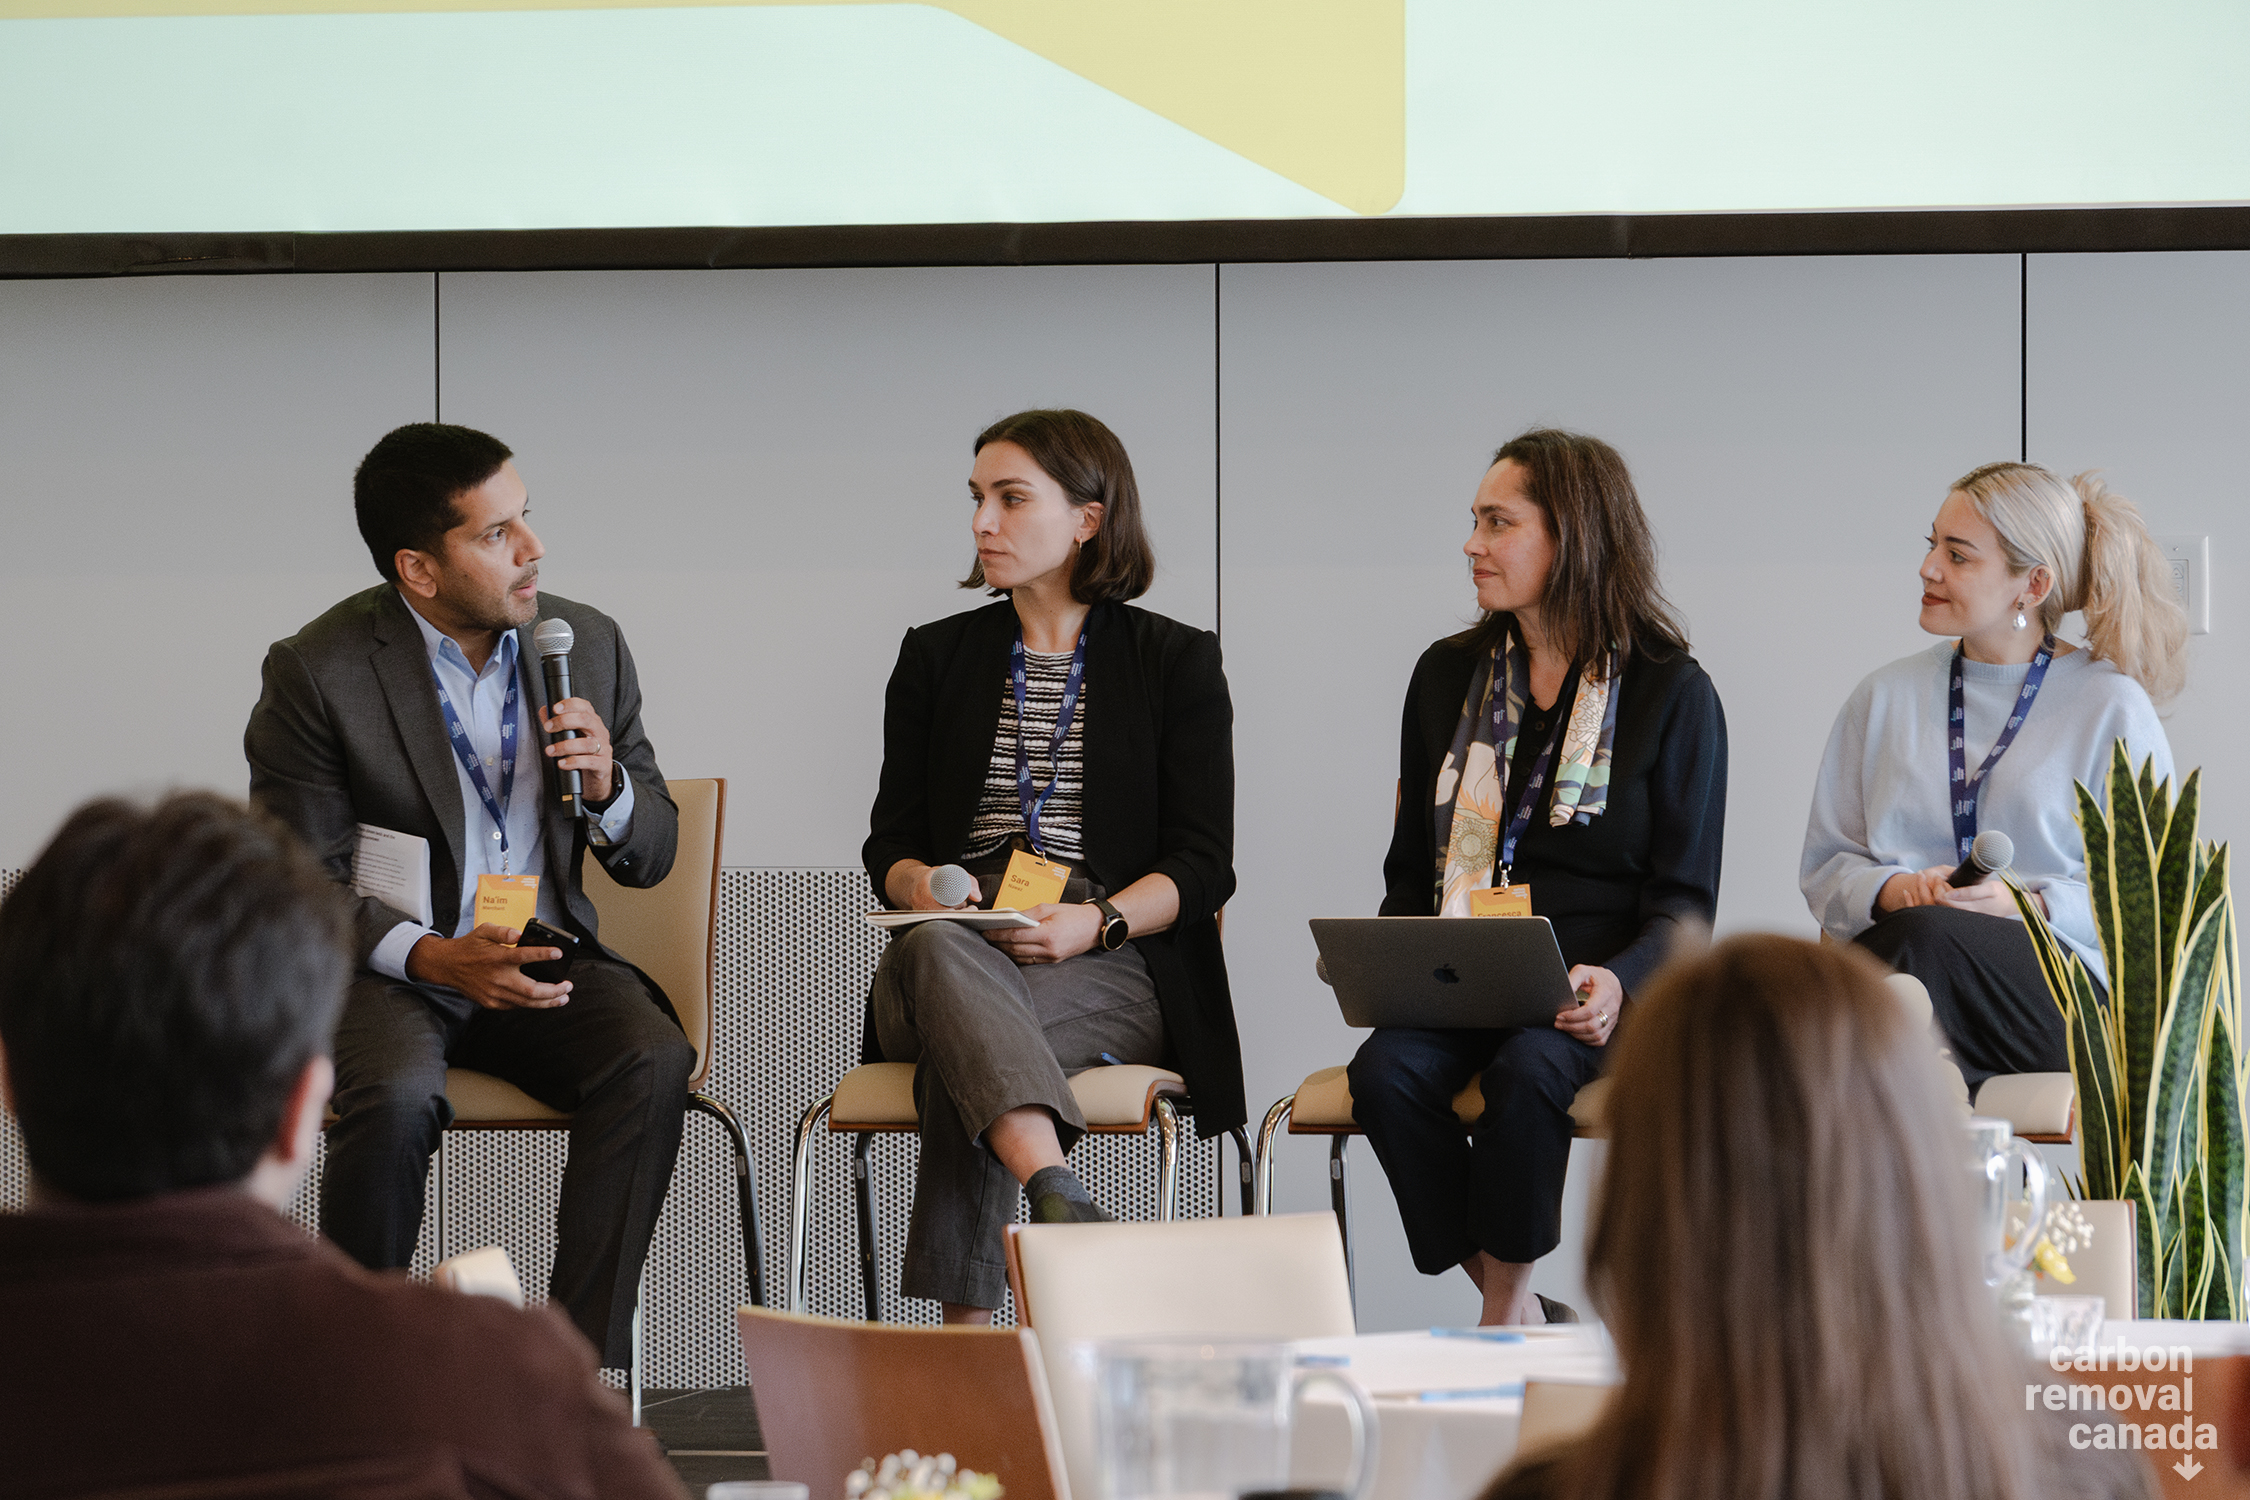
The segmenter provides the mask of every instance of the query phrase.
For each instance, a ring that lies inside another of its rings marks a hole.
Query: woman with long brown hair
[[[1355,1114],[1389,1176],[1418,1270],[1433,1276],[1460,1265],[1480,1288],[1486,1324],[1569,1320],[1576,1314],[1528,1289],[1533,1265],[1558,1244],[1574,1095],[1594,1077],[1631,998],[1664,960],[1680,932],[1706,930],[1716,913],[1728,754],[1722,708],[1657,583],[1653,540],[1624,460],[1608,444],[1581,434],[1537,428],[1500,447],[1475,496],[1467,554],[1483,620],[1469,631],[1432,644],[1417,663],[1405,704],[1395,832],[1385,864],[1384,916],[1534,915],[1549,918],[1580,1001],[1547,1027],[1483,1029],[1376,1028],[1348,1069]],[[1486,1109],[1466,1140],[1450,1103],[1471,1078],[1480,1078]]]
[[[2025,1363],[2012,1353],[1980,1271],[1960,1110],[1944,1093],[1929,1034],[1891,994],[1879,965],[1854,947],[1751,934],[1668,969],[1640,1000],[1631,1034],[1619,1047],[1607,1109],[1610,1145],[1588,1245],[1587,1283],[1616,1348],[1624,1380],[1584,1438],[1532,1458],[1496,1481],[1484,1500],[1790,1500],[1817,1495],[1892,1500],[2019,1500],[2149,1493],[2145,1474],[2111,1455],[2065,1451],[2024,1407]]]

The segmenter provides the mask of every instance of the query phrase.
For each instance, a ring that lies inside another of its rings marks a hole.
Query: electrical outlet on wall
[[[2160,536],[2154,539],[2162,550],[2169,565],[2175,596],[2186,612],[2191,634],[2208,634],[2210,629],[2209,592],[2209,537]]]

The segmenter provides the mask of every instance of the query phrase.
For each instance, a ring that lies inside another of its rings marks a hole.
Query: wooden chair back
[[[1027,1329],[911,1327],[848,1322],[741,1307],[736,1317],[773,1479],[805,1483],[815,1496],[840,1496],[846,1476],[863,1461],[910,1448],[922,1454],[951,1453],[962,1467],[997,1476],[1009,1500],[1070,1500],[1061,1449],[1037,1340]]]

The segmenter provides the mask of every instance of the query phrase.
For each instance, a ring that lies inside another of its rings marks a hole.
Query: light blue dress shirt
[[[474,929],[477,876],[487,873],[538,874],[541,878],[535,913],[543,923],[566,931],[561,896],[546,866],[544,845],[544,736],[538,732],[537,709],[529,693],[519,694],[515,777],[508,805],[506,850],[484,802],[450,743],[446,750],[458,782],[463,807],[465,860],[458,909],[449,935],[462,937]],[[496,800],[499,794],[502,715],[508,686],[517,672],[520,640],[514,631],[505,632],[481,673],[472,669],[458,643],[431,625],[407,600],[408,608],[423,636],[430,661],[462,721]],[[384,936],[370,957],[371,968],[389,977],[407,981],[405,959],[422,936],[447,934],[414,922],[402,922]],[[634,800],[633,786],[622,763],[614,766],[618,795],[588,830],[589,840],[600,845],[624,841],[629,831]]]

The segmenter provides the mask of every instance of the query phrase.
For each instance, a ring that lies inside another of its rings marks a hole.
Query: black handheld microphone
[[[570,673],[569,653],[574,645],[574,633],[569,623],[551,617],[540,622],[533,631],[533,642],[541,660],[549,707],[573,696]],[[583,811],[581,773],[573,768],[560,773],[561,785],[560,800],[566,812],[576,817]],[[567,729],[547,735],[548,744],[581,737],[579,730]]]
[[[1960,863],[1948,878],[1948,885],[1954,888],[1963,888],[1980,883],[1996,871],[2004,870],[2012,863],[2013,851],[2012,840],[2002,832],[1992,830],[1979,833],[1972,842],[1969,856]]]

